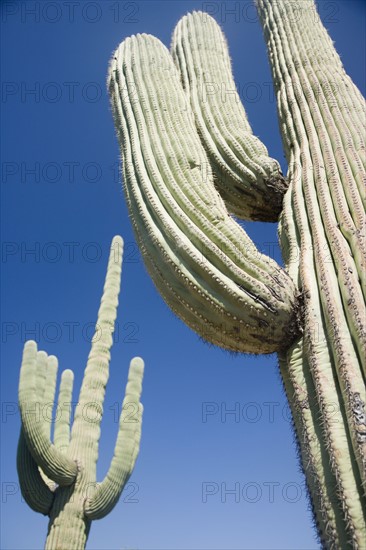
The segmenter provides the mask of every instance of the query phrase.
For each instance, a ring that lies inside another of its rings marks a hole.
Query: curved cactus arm
[[[75,462],[62,455],[51,443],[49,438],[46,432],[44,422],[42,418],[42,403],[37,396],[36,387],[37,351],[37,347],[36,343],[32,341],[27,341],[24,347],[22,364],[20,373],[19,390],[19,398],[22,426],[24,431],[24,435],[29,449],[35,461],[38,465],[49,478],[60,485],[68,485],[74,482],[77,473],[77,466]]]
[[[71,408],[74,373],[69,369],[67,369],[62,372],[55,422],[54,439],[55,447],[62,452],[66,452],[68,448],[70,439],[70,430]]]
[[[214,187],[211,169],[196,130],[192,113],[185,93],[181,86],[178,72],[167,49],[155,38],[148,35],[139,35],[127,39],[120,45],[111,62],[109,84],[118,136],[122,145],[125,189],[135,230],[145,261],[157,287],[173,310],[205,339],[229,349],[257,353],[269,353],[281,348],[294,338],[297,328],[296,289],[289,276],[274,261],[260,253],[241,227],[230,217],[221,198]]]
[[[37,464],[33,458],[29,450],[24,436],[23,429],[21,429],[18,443],[17,454],[17,470],[21,492],[24,499],[33,510],[44,515],[49,515],[54,499],[54,494],[48,485],[44,481],[42,477]]]
[[[120,286],[122,265],[123,241],[120,236],[115,236],[112,241],[103,293],[97,319],[96,329],[88,359],[73,422],[69,452],[70,457],[77,452],[80,457],[86,460],[90,479],[95,479],[96,473],[96,464],[98,457],[98,448],[100,436],[100,424],[102,419],[105,390],[109,375],[110,350],[113,342],[114,325],[117,314],[118,298],[120,290]]]
[[[361,546],[366,537],[366,525],[363,487],[366,475],[366,390],[362,366],[365,356],[365,307],[361,286],[365,273],[363,225],[365,218],[358,180],[364,178],[365,172],[360,157],[364,133],[358,124],[354,124],[355,114],[365,112],[365,103],[361,101],[359,93],[345,72],[331,41],[320,21],[313,2],[306,0],[298,6],[291,2],[258,0],[257,3],[270,55],[277,94],[280,122],[290,169],[291,201],[285,202],[285,219],[293,214],[297,238],[296,247],[301,249],[299,268],[305,300],[305,352],[313,378],[332,470],[337,480],[337,488],[349,538],[356,547]],[[347,103],[352,104],[353,115],[349,109]],[[334,406],[338,410],[335,423]],[[294,178],[294,166],[298,174]]]
[[[122,409],[118,434],[113,458],[109,469],[105,478],[102,483],[98,485],[93,495],[85,504],[85,513],[88,519],[92,520],[102,518],[111,511],[118,501],[125,485],[132,473],[138,455],[140,443],[143,407],[140,401],[144,368],[144,361],[140,358],[135,358],[131,361],[125,395],[122,405]]]
[[[282,208],[283,195],[288,185],[282,175],[278,162],[268,156],[268,151],[262,142],[253,134],[235,86],[227,44],[224,35],[215,20],[206,13],[200,12],[193,12],[182,18],[176,26],[173,36],[171,49],[173,58],[181,74],[183,85],[188,94],[198,131],[212,167],[215,183],[229,211],[241,218],[253,220],[276,221]]]

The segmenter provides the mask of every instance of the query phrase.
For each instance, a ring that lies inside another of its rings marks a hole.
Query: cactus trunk
[[[85,517],[84,510],[84,495],[88,485],[77,479],[74,485],[70,487],[59,487],[55,492],[53,504],[49,522],[45,550],[84,549],[86,544],[92,521]]]
[[[348,543],[361,549],[366,539],[364,490],[366,477],[366,435],[364,363],[365,357],[365,311],[362,284],[365,274],[364,191],[360,184],[364,176],[364,130],[354,123],[356,117],[366,113],[364,102],[355,86],[347,76],[311,1],[303,1],[299,7],[287,2],[267,2],[259,0],[258,7],[267,42],[277,96],[280,122],[289,168],[290,187],[280,222],[281,241],[288,269],[297,280],[304,296],[304,338],[299,347],[300,357],[295,359],[292,349],[287,354],[287,370],[294,386],[288,392],[290,402],[302,386],[296,364],[300,361],[309,379],[308,389],[314,389],[318,413],[312,426],[308,422],[309,434],[317,442],[318,450],[312,449],[304,437],[299,437],[305,470],[310,463],[313,472],[308,475],[317,481],[317,486],[309,484],[314,504],[319,493],[321,498],[316,507],[316,516],[322,537],[334,546],[343,547]],[[301,250],[298,259],[294,259],[297,250]]]

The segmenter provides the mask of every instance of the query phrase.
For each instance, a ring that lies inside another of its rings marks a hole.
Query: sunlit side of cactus
[[[230,350],[256,353],[278,352],[285,389],[291,406],[316,522],[323,545],[328,548],[363,548],[366,538],[365,499],[366,460],[365,303],[362,285],[365,278],[365,101],[346,73],[311,0],[296,3],[285,0],[257,0],[258,11],[266,38],[277,96],[281,131],[289,166],[287,191],[276,161],[269,158],[265,146],[255,138],[235,94],[228,94],[224,105],[216,95],[204,93],[210,83],[217,86],[224,80],[232,90],[233,81],[225,38],[212,17],[198,11],[181,18],[174,32],[171,53],[154,36],[138,35],[126,39],[113,56],[109,76],[109,86],[118,136],[122,148],[125,192],[135,232],[148,269],[159,291],[178,316],[206,340]],[[248,219],[279,220],[279,233],[286,270],[261,253],[229,213]]]
[[[115,236],[112,243],[104,289],[98,316],[97,324],[71,429],[70,422],[73,380],[72,370],[64,370],[62,374],[55,420],[54,441],[50,440],[51,426],[50,420],[44,414],[44,408],[52,407],[55,395],[58,363],[56,357],[37,350],[37,344],[31,340],[25,343],[19,385],[19,400],[22,424],[17,453],[17,466],[22,495],[32,509],[50,517],[45,549],[50,550],[83,550],[85,546],[92,520],[101,518],[108,514],[116,504],[133,470],[138,455],[141,435],[142,407],[140,397],[144,366],[142,359],[137,357],[131,361],[114,454],[108,471],[102,483],[96,483],[96,467],[105,389],[109,374],[110,352],[118,303],[122,262],[123,240]]]

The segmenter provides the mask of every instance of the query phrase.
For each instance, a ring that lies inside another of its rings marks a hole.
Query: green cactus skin
[[[231,63],[225,38],[220,28],[212,17],[201,12],[193,12],[180,20],[174,31],[171,50],[172,56],[180,72],[183,85],[188,93],[198,132],[210,161],[213,172],[215,184],[218,188],[228,210],[238,217],[249,220],[277,221],[282,208],[283,195],[287,187],[286,181],[283,177],[278,162],[268,156],[268,152],[264,144],[253,134],[237,92],[231,69]]]
[[[190,326],[204,338],[227,349],[257,353],[269,353],[283,349],[294,337],[298,328],[296,322],[299,307],[296,299],[295,286],[286,272],[274,261],[259,252],[244,231],[232,218],[214,187],[210,165],[197,133],[187,97],[181,86],[178,72],[167,49],[160,41],[150,35],[138,35],[124,41],[114,55],[110,69],[109,85],[116,124],[122,148],[125,188],[135,230],[147,266],[157,287],[173,310]]]
[[[117,131],[123,155],[125,191],[136,235],[149,271],[165,300],[188,325],[213,343],[228,349],[258,353],[278,350],[281,374],[292,412],[304,471],[322,546],[329,549],[364,548],[366,538],[365,495],[366,486],[365,291],[366,262],[365,237],[365,101],[348,76],[317,13],[313,0],[297,3],[284,0],[257,0],[256,4],[266,39],[278,102],[279,123],[289,167],[287,179],[289,183],[279,221],[279,233],[286,271],[256,252],[245,233],[229,215],[213,184],[232,212],[255,218],[255,200],[260,211],[265,171],[270,176],[277,165],[267,157],[266,149],[252,134],[243,109],[227,94],[227,104],[220,104],[217,93],[202,98],[202,89],[209,81],[217,86],[224,81],[227,90],[235,89],[225,40],[216,22],[202,11],[187,15],[178,24],[173,34],[172,55],[180,74],[175,71],[165,48],[152,36],[140,35],[124,40],[113,57],[109,75],[109,86]],[[249,193],[247,202],[231,193],[236,184],[229,177],[221,187],[215,172],[241,173],[243,188]],[[253,342],[250,315],[255,310],[258,321],[258,334],[264,342]],[[268,280],[275,275],[279,283],[272,298],[267,299]],[[262,317],[265,304],[277,312],[278,332],[269,313]],[[266,195],[268,203],[275,200],[267,179]],[[304,305],[299,311],[298,292]],[[284,190],[279,180],[278,197]],[[293,281],[286,286],[286,275]],[[277,344],[269,347],[268,338]]]
[[[140,401],[144,364],[141,358],[135,357],[131,361],[114,454],[109,470],[101,483],[96,483],[96,467],[105,389],[109,374],[110,352],[117,310],[121,276],[123,241],[121,237],[113,237],[107,272],[96,328],[75,413],[71,433],[70,421],[73,381],[73,372],[67,369],[62,374],[55,421],[54,442],[50,441],[51,423],[45,411],[54,401],[57,373],[57,358],[37,349],[36,342],[30,341],[25,343],[19,385],[19,400],[22,425],[18,444],[17,467],[22,495],[32,509],[50,517],[45,550],[83,550],[85,546],[92,520],[101,518],[111,511],[117,502],[133,470],[139,451],[143,407]],[[131,404],[134,411],[131,415]]]

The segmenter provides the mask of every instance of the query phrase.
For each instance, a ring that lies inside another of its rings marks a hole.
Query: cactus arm
[[[68,455],[72,456],[77,455],[87,463],[88,474],[91,480],[95,480],[96,472],[96,464],[98,457],[98,448],[100,436],[100,424],[102,419],[105,390],[109,375],[110,350],[113,342],[114,325],[117,313],[118,299],[120,288],[122,261],[123,241],[121,237],[114,237],[110,252],[105,283],[97,320],[96,329],[88,359],[77,405],[71,433],[71,438]]]
[[[41,417],[40,402],[37,397],[36,389],[37,347],[36,343],[32,341],[27,341],[24,347],[23,357],[20,375],[19,388],[19,400],[22,424],[26,441],[29,449],[35,461],[42,469],[47,476],[55,482],[61,485],[70,485],[74,480],[77,473],[77,467],[75,462],[60,454],[51,442],[45,430],[44,423]]]
[[[122,411],[120,417],[119,430],[113,456],[110,467],[103,482],[98,485],[92,497],[86,501],[85,508],[85,513],[89,520],[99,519],[103,517],[111,511],[118,501],[125,485],[127,482],[133,470],[139,450],[141,434],[142,414],[143,409],[140,400],[144,367],[144,361],[140,358],[135,358],[131,361],[125,395],[122,405]]]
[[[192,115],[176,69],[166,48],[155,38],[147,35],[128,38],[120,47],[111,63],[109,84],[116,124],[123,149],[125,185],[135,229],[148,267],[153,266],[151,274],[162,273],[165,279],[154,276],[154,281],[173,309],[184,319],[195,319],[190,325],[205,338],[207,326],[211,329],[210,341],[233,350],[268,353],[288,343],[289,335],[296,324],[294,320],[295,287],[286,273],[272,260],[259,253],[250,239],[229,215],[221,198],[214,188],[211,170],[195,129]],[[133,94],[137,91],[139,98],[135,100]],[[208,169],[202,178],[202,168]],[[177,301],[183,304],[176,309]]]
[[[43,423],[45,432],[50,438],[51,430],[51,424],[48,416],[50,411],[46,404],[44,397],[47,386],[47,382],[56,383],[57,369],[58,365],[56,357],[52,356],[49,357],[45,351],[37,351],[36,366],[36,389],[37,405],[39,409],[38,421]],[[39,474],[44,484],[48,487],[50,491],[54,491],[55,487],[55,482],[48,478],[39,466],[38,467]],[[30,464],[30,459],[26,453],[30,454],[28,447],[27,450],[23,449],[23,455]],[[21,431],[21,437],[25,438],[23,428]],[[50,380],[52,374],[55,378],[55,381]],[[51,416],[52,414],[52,407],[51,409]]]
[[[17,469],[20,487],[23,498],[34,511],[47,515],[50,513],[54,497],[54,494],[49,487],[44,481],[42,477],[37,464],[34,460],[28,448],[22,428],[20,432],[17,451]]]
[[[43,398],[45,390],[46,384],[47,362],[48,356],[45,351],[37,351],[36,364],[36,369],[35,374],[36,378],[35,389],[37,397],[39,401],[40,407],[43,407]],[[44,419],[43,416],[42,414],[42,419]]]
[[[213,18],[203,12],[194,12],[182,18],[174,31],[171,50],[173,58],[181,74],[183,85],[188,94],[199,134],[212,166],[216,185],[229,211],[242,218],[255,220],[276,221],[281,210],[283,195],[288,185],[282,176],[278,162],[268,156],[268,151],[262,142],[253,135],[238,94],[232,74],[231,64],[226,41],[220,28]]]
[[[70,425],[71,409],[72,395],[74,375],[72,371],[66,368],[62,373],[58,399],[58,403],[55,422],[54,441],[55,447],[62,452],[66,452],[68,448],[70,439]]]
[[[364,333],[365,307],[359,280],[362,276],[362,236],[357,218],[361,215],[359,206],[361,198],[354,183],[349,183],[350,167],[356,159],[349,149],[357,150],[357,142],[347,147],[340,143],[335,126],[348,116],[336,95],[329,90],[330,83],[337,89],[346,78],[341,63],[316,13],[312,2],[302,2],[300,12],[295,14],[294,5],[286,2],[266,2],[259,0],[258,5],[270,53],[279,103],[279,116],[290,167],[297,164],[299,177],[293,179],[292,197],[294,217],[301,252],[299,269],[305,298],[305,348],[322,417],[324,438],[327,442],[332,470],[336,478],[340,504],[345,515],[348,535],[355,545],[362,546],[366,533],[362,483],[365,483],[366,427],[362,407],[365,403],[365,387],[361,366],[364,356]],[[349,81],[350,95],[358,102],[359,95]],[[353,213],[352,221],[345,207],[346,202]],[[352,222],[354,226],[350,234],[346,229]],[[334,422],[334,407],[336,407],[338,422]],[[355,131],[356,138],[360,140],[360,133]],[[349,131],[345,140],[351,139]]]
[[[51,431],[52,415],[56,385],[58,365],[57,357],[53,356],[48,356],[46,352],[42,351],[37,351],[36,370],[36,394],[40,409],[39,421],[43,423],[44,432],[49,439],[51,436]],[[52,490],[54,489],[55,482],[51,479],[39,468],[40,474],[45,484]]]
[[[45,351],[37,351],[35,373],[35,391],[37,402],[39,409],[39,421],[42,422],[45,433],[49,438],[51,433],[52,412],[53,406],[53,398],[56,385],[57,372],[58,368],[58,359],[54,356],[49,356]]]

